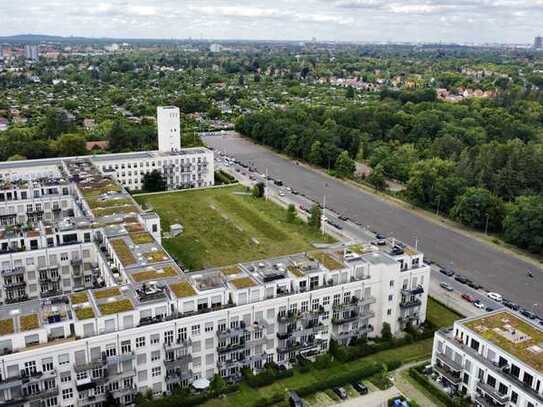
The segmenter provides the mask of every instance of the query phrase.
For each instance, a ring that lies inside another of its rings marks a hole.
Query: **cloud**
[[[534,36],[543,33],[543,0],[160,0],[28,0],[14,2],[2,0],[2,9],[0,16],[0,36],[25,32],[70,35],[154,38],[184,38],[188,37],[299,40],[315,37],[320,40],[371,41],[521,42],[529,43]]]

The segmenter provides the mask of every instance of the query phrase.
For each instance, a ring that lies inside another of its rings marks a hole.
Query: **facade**
[[[157,110],[158,141],[159,151],[168,153],[169,152],[175,152],[180,150],[181,146],[180,142],[181,138],[180,127],[180,112],[179,108],[172,106],[163,107],[159,106]]]
[[[453,327],[439,331],[435,334],[432,361],[433,370],[441,384],[453,392],[469,395],[476,405],[482,407],[504,407],[509,406],[534,407],[543,405],[543,330],[528,320],[502,309],[482,316],[456,321]]]
[[[39,59],[39,47],[36,45],[25,45],[24,50],[25,59],[29,60],[36,61]]]
[[[157,396],[171,391],[175,386],[187,386],[194,380],[219,374],[229,381],[239,380],[243,366],[258,371],[272,361],[288,368],[300,358],[312,358],[327,350],[332,339],[345,344],[358,337],[379,335],[386,321],[395,335],[409,325],[415,326],[424,322],[430,273],[421,252],[393,240],[384,246],[360,245],[327,249],[189,273],[185,273],[162,247],[160,219],[155,213],[143,211],[126,191],[119,176],[97,157],[70,158],[1,163],[0,218],[0,406],[99,406],[111,395],[123,405],[132,404],[137,393],[150,391]],[[184,157],[179,153],[153,153],[156,160]],[[116,164],[133,155],[116,155]]]
[[[543,37],[539,36],[536,36],[534,40],[534,48],[537,49],[543,49]]]

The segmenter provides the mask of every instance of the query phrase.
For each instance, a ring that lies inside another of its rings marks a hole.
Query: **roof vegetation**
[[[98,306],[102,315],[109,315],[133,310],[134,308],[131,301],[128,299],[123,299],[121,300],[107,303],[99,304]]]
[[[145,281],[161,279],[175,277],[178,275],[174,267],[168,266],[164,268],[159,270],[151,270],[147,271],[139,272],[132,274],[132,278],[137,282],[143,282]]]
[[[136,259],[126,243],[123,239],[115,239],[110,241],[113,248],[123,266],[128,266],[136,263]]]
[[[177,298],[182,298],[194,296],[197,294],[195,290],[192,286],[188,281],[180,281],[182,282],[171,284],[169,286],[172,292],[175,294]]]

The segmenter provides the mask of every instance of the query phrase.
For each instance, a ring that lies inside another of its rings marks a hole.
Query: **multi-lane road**
[[[413,245],[417,242],[418,248],[424,252],[426,257],[483,285],[486,290],[498,292],[514,301],[539,314],[543,314],[543,272],[535,266],[515,256],[509,255],[490,245],[435,222],[368,192],[334,179],[276,154],[243,138],[230,134],[217,136],[207,136],[203,139],[210,147],[223,152],[249,165],[261,174],[266,173],[271,177],[280,180],[300,194],[294,195],[282,188],[284,200],[289,200],[298,205],[309,205],[313,202],[322,203],[326,195],[326,208],[332,211],[326,215],[330,220],[343,226],[341,232],[356,239],[366,240],[371,235],[368,231],[376,231],[387,236],[392,236]],[[337,219],[338,215],[346,216],[351,220],[343,223]],[[440,280],[448,278],[433,272]],[[530,270],[535,278],[527,277]]]

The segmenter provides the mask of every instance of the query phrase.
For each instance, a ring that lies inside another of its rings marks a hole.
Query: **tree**
[[[226,388],[226,384],[224,380],[221,375],[217,374],[215,374],[212,379],[210,383],[210,387],[209,388],[212,393],[216,395],[221,394],[223,393],[225,388]]]
[[[319,205],[314,205],[310,210],[310,215],[308,220],[308,224],[313,228],[317,230],[320,230],[321,226],[321,209]]]
[[[506,214],[503,224],[504,236],[507,241],[538,254],[543,254],[543,195],[533,195],[531,196],[520,196],[511,204],[507,207]]]
[[[345,177],[352,177],[356,168],[355,162],[350,157],[347,151],[343,151],[339,156],[336,162],[335,169],[338,176]]]
[[[504,205],[501,199],[484,188],[470,187],[462,195],[457,198],[456,203],[451,209],[450,214],[452,218],[468,226],[482,230],[486,229],[488,220],[488,230],[495,231],[500,230],[504,214]]]
[[[311,146],[307,159],[310,163],[317,165],[321,165],[322,161],[322,158],[321,145],[320,141],[315,141]]]
[[[351,86],[350,85],[347,89],[346,94],[346,98],[351,99],[353,99],[355,96],[355,91],[353,87]]]
[[[87,152],[86,148],[86,144],[85,137],[79,134],[68,133],[61,136],[54,142],[54,149],[57,153],[58,156],[74,156],[83,155]]]
[[[126,126],[121,120],[115,120],[107,134],[107,140],[109,144],[109,149],[113,152],[120,152],[126,149],[129,149],[132,143],[132,139],[131,135]]]
[[[147,192],[156,192],[165,191],[167,188],[167,183],[159,170],[156,169],[148,173],[144,174],[143,181],[143,190]]]
[[[289,204],[287,211],[286,219],[288,223],[294,223],[296,219],[297,216],[296,211],[294,204]]]
[[[41,133],[45,138],[52,139],[56,138],[62,134],[69,131],[72,126],[68,116],[65,111],[58,109],[48,109],[41,123],[40,122]]]
[[[256,198],[263,198],[265,195],[265,185],[263,182],[259,182],[253,186],[252,193],[252,195]]]
[[[385,190],[386,186],[387,186],[386,181],[384,174],[383,167],[379,164],[371,173],[368,177],[368,182],[378,190],[382,191]]]
[[[389,341],[392,339],[392,335],[390,323],[384,322],[382,326],[381,333],[381,338],[384,340]]]

